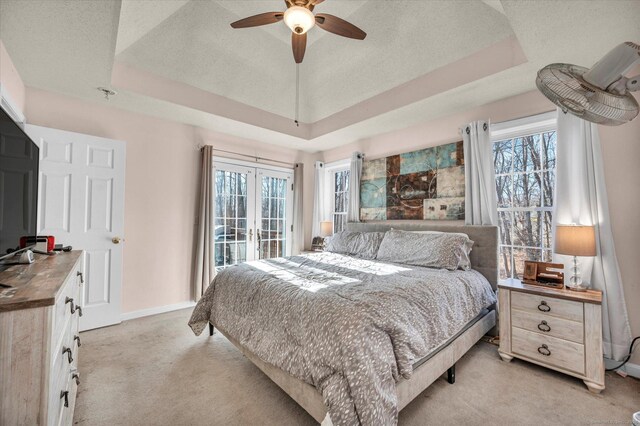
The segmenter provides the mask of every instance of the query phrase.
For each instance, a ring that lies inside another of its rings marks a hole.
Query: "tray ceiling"
[[[98,2],[51,0],[23,2],[0,0],[0,36],[27,85],[101,102],[96,86],[111,86],[121,93],[110,101],[114,106],[263,141],[310,151],[321,150],[535,89],[536,69],[551,62],[570,62],[589,66],[616,44],[627,40],[640,41],[640,2],[558,1],[527,2],[498,0],[440,1],[325,0],[315,11],[337,15],[364,29],[368,35],[364,41],[346,39],[313,27],[304,61],[300,66],[300,127],[293,125],[296,70],[290,47],[290,30],[282,23],[250,29],[233,30],[228,23],[260,12],[285,10],[283,0],[240,1],[236,0],[105,0]],[[581,26],[574,21],[579,14]]]

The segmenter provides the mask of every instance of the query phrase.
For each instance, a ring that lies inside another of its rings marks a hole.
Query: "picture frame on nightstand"
[[[537,269],[537,264],[533,262],[531,262],[525,261],[525,264],[523,278],[526,280],[536,281]]]

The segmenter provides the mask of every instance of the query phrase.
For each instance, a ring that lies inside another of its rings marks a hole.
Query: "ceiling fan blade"
[[[275,23],[283,19],[284,13],[282,12],[268,12],[248,17],[234,22],[229,25],[234,28],[243,28],[259,26]]]
[[[307,34],[305,33],[300,35],[292,32],[292,46],[294,58],[296,63],[300,64],[303,60],[306,48],[307,38]]]
[[[338,35],[350,38],[362,40],[366,37],[366,33],[354,25],[338,17],[328,14],[317,14],[315,18],[318,26],[327,31]]]
[[[323,2],[325,0],[312,0],[311,4],[314,5],[314,6],[319,4]]]

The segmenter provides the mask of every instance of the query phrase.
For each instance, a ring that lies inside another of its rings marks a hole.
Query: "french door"
[[[292,190],[293,173],[285,169],[273,168],[258,168],[246,165],[242,162],[215,161],[213,177],[214,181],[214,257],[216,269],[220,269],[240,262],[286,256],[291,254],[292,205]]]

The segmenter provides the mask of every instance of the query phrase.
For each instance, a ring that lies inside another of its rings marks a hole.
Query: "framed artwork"
[[[364,161],[361,180],[360,201],[360,220],[393,220],[408,219],[431,220],[463,220],[465,213],[465,183],[463,141],[452,143],[373,160]]]

